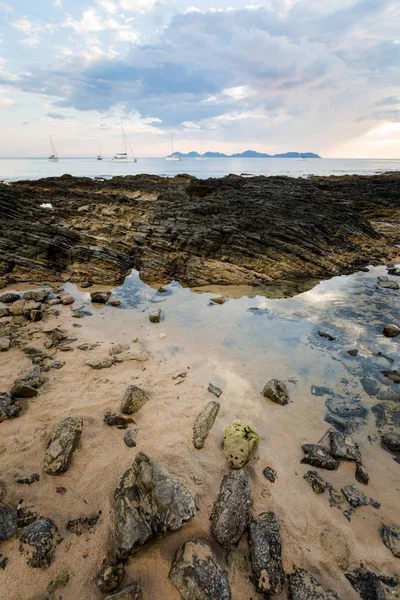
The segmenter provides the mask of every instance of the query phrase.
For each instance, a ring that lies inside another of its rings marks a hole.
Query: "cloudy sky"
[[[134,151],[138,156],[162,156],[169,152],[171,133],[175,136],[175,150],[200,150],[200,140],[204,139],[204,149],[237,152],[250,148],[271,153],[291,150],[314,151],[326,157],[400,157],[400,0],[264,0],[253,5],[237,0],[0,0],[0,156],[39,156],[48,154],[50,133],[61,156],[89,156],[97,153],[98,139],[105,155],[121,150],[119,123],[123,121]]]

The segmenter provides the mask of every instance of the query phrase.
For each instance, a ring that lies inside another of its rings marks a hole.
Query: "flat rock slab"
[[[193,426],[193,443],[196,449],[200,449],[203,448],[206,438],[214,423],[220,407],[219,403],[215,401],[210,401],[202,410],[198,415]]]
[[[44,470],[47,474],[54,475],[63,473],[68,470],[72,459],[72,455],[78,444],[80,439],[83,427],[83,422],[81,417],[76,416],[74,417],[68,417],[64,419],[59,423],[50,440],[46,450]]]
[[[361,458],[361,454],[358,445],[349,435],[345,435],[338,431],[329,431],[330,448],[330,452],[333,457],[339,459],[343,459],[360,463],[362,462]]]
[[[53,560],[57,544],[62,541],[55,523],[49,518],[43,517],[38,519],[23,529],[20,538],[20,551],[26,558],[28,565],[33,568],[48,568]]]
[[[122,590],[111,595],[106,597],[105,600],[142,600],[143,598],[142,591],[139,582],[133,582]]]
[[[4,421],[8,419],[14,418],[18,416],[21,410],[21,407],[18,401],[10,395],[4,392],[0,392],[0,422]]]
[[[250,484],[247,473],[243,469],[232,471],[223,477],[218,498],[214,504],[211,516],[211,530],[214,537],[225,549],[229,550],[239,542],[250,521],[251,515],[251,493]]]
[[[149,398],[146,392],[141,388],[135,385],[129,385],[126,389],[123,395],[121,403],[121,412],[128,414],[133,414],[139,411],[147,402]]]
[[[0,503],[0,540],[6,540],[11,537],[16,533],[18,526],[17,510],[11,506]]]
[[[384,543],[390,550],[395,557],[400,558],[400,527],[382,525],[381,529],[381,533],[382,539]]]
[[[324,588],[310,573],[303,569],[298,569],[288,575],[289,590],[291,594],[291,600],[341,600],[340,596],[333,591],[329,589]]]
[[[225,427],[222,432],[223,444],[223,453],[230,467],[234,469],[242,468],[248,461],[258,444],[259,437],[256,432],[252,429],[250,425],[243,424],[239,421],[235,421],[230,425]]]
[[[217,561],[210,547],[199,540],[193,540],[185,543],[178,551],[171,568],[169,576],[171,580],[178,589],[183,600],[231,600],[231,593],[227,574]]]
[[[119,485],[114,494],[115,502],[115,518],[118,554],[122,556],[136,553],[147,542],[164,534],[169,531],[174,531],[179,529],[197,513],[197,507],[195,497],[183,480],[171,474],[156,460],[141,452],[136,455],[134,464],[123,476]]]
[[[301,460],[301,463],[316,467],[332,470],[337,469],[339,464],[338,460],[332,457],[329,451],[325,446],[314,444],[303,444],[302,449],[306,456]]]
[[[253,572],[253,581],[258,592],[265,598],[270,598],[270,594],[281,594],[285,581],[285,576],[282,564],[282,547],[279,524],[273,512],[266,512],[251,520],[249,526],[249,541],[251,556],[251,561]]]
[[[263,396],[280,405],[285,405],[289,403],[289,396],[286,384],[278,379],[271,379],[265,386],[263,390]]]

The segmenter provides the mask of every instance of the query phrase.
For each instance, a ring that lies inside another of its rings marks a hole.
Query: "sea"
[[[163,158],[138,158],[137,163],[128,163],[124,164],[113,162],[108,158],[99,161],[94,158],[60,158],[57,163],[51,163],[45,158],[0,158],[0,180],[5,182],[56,176],[67,174],[78,176],[110,178],[114,176],[141,174],[151,174],[168,177],[172,177],[178,174],[185,173],[199,178],[220,177],[232,174],[248,176],[255,175],[279,175],[295,177],[306,177],[312,175],[369,175],[400,170],[400,159],[342,159],[338,158],[297,160],[289,158],[217,158],[200,161],[193,158],[185,158],[180,161],[167,161]]]

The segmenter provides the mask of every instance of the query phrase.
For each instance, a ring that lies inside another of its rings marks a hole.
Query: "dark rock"
[[[80,287],[83,289],[86,289],[92,286],[94,284],[90,281],[86,281],[86,282],[81,283]]]
[[[159,323],[161,319],[161,309],[156,309],[158,310],[155,310],[150,313],[149,314],[149,318],[150,322],[155,323]]]
[[[376,379],[372,377],[361,377],[360,382],[365,392],[370,396],[375,396],[379,393],[380,389],[380,382]]]
[[[126,416],[111,412],[106,412],[103,419],[106,424],[111,427],[115,426],[119,429],[127,429],[128,425],[135,422],[132,417],[126,417]]]
[[[251,515],[251,493],[250,484],[247,473],[241,470],[231,472],[223,477],[218,498],[214,504],[210,519],[212,524],[211,529],[212,533],[218,542],[225,548],[229,550],[239,542],[250,521]]]
[[[26,477],[20,477],[16,479],[16,483],[21,484],[25,484],[30,485],[35,482],[38,482],[40,479],[40,475],[37,473],[35,473],[30,476]]]
[[[333,458],[327,448],[323,446],[314,444],[303,444],[302,449],[306,456],[301,460],[301,463],[308,464],[312,466],[326,469],[333,470],[337,469],[339,464],[337,459]]]
[[[294,572],[288,575],[289,591],[291,595],[291,600],[341,600],[341,598],[333,591],[329,589],[325,589],[311,574],[303,569],[296,569]]]
[[[356,463],[356,466],[355,477],[357,481],[365,485],[367,485],[369,481],[369,476],[364,466],[360,463]]]
[[[135,438],[136,432],[132,430],[129,430],[125,432],[124,436],[124,440],[125,444],[129,447],[136,447],[136,442],[134,438]]]
[[[107,291],[94,291],[96,292],[91,292],[90,296],[93,303],[105,304],[109,299],[111,295],[111,292]]]
[[[52,436],[48,444],[45,456],[45,461],[44,470],[47,474],[54,475],[62,473],[68,470],[71,462],[73,453],[79,442],[83,427],[82,417],[74,416],[65,418],[59,423]]]
[[[220,388],[216,386],[211,383],[209,383],[208,387],[208,391],[219,397],[221,396],[223,392]]]
[[[381,534],[384,544],[388,547],[395,557],[400,558],[400,528],[395,526],[390,526],[382,525],[381,530]]]
[[[219,403],[215,401],[210,401],[202,410],[197,416],[195,422],[193,426],[193,443],[196,449],[200,449],[203,448],[206,438],[214,423],[220,407]]]
[[[285,577],[282,565],[282,548],[279,524],[273,512],[266,512],[251,520],[249,526],[249,542],[251,554],[251,562],[254,576],[253,580],[256,588],[259,593],[266,598],[270,598],[270,594],[278,594],[282,591],[285,581]]]
[[[263,390],[263,396],[268,398],[274,402],[281,405],[285,405],[289,403],[289,398],[287,388],[285,384],[277,379],[271,379],[266,385]]]
[[[11,390],[11,394],[13,397],[26,398],[37,396],[38,392],[36,388],[35,388],[27,382],[23,380],[16,380]]]
[[[197,508],[194,496],[181,478],[173,476],[159,463],[140,451],[136,456],[133,466],[125,472],[118,487],[115,492],[115,513],[117,544],[119,555],[124,556],[135,553],[147,542],[169,531],[174,531],[179,529],[196,514]]]
[[[329,431],[330,451],[331,455],[335,458],[339,458],[360,463],[362,462],[361,458],[361,454],[357,443],[355,443],[349,435],[345,435],[340,432],[336,431]]]
[[[1,558],[2,556],[0,553],[0,569],[4,570],[6,567],[8,563],[8,557]]]
[[[19,506],[17,510],[17,514],[18,526],[19,529],[24,528],[29,525],[37,521],[41,517],[35,512],[26,507]]]
[[[18,527],[17,514],[17,510],[11,506],[0,503],[0,540],[6,540],[11,537],[16,533]]]
[[[146,404],[149,399],[148,395],[144,390],[139,387],[135,385],[129,385],[126,389],[123,395],[121,406],[121,412],[128,414],[133,414],[137,412]]]
[[[397,578],[378,575],[362,567],[350,572],[345,573],[345,576],[350,582],[353,587],[359,594],[363,600],[390,600],[395,598],[394,593],[400,593],[399,582]],[[387,588],[397,588],[392,590]]]
[[[263,471],[263,473],[264,477],[272,483],[274,483],[276,479],[276,474],[275,470],[270,467],[265,467]]]
[[[51,290],[47,289],[40,289],[42,290],[31,291],[24,293],[23,298],[26,300],[33,300],[36,302],[44,302],[49,295]]]
[[[166,288],[161,286],[161,287],[158,288],[157,292],[161,294],[166,293],[168,293],[169,290]]]
[[[15,302],[21,299],[21,297],[19,294],[13,293],[6,293],[0,296],[0,301],[1,303],[10,304]]]
[[[392,452],[396,452],[400,453],[400,434],[393,432],[385,432],[381,437],[381,443],[384,448]]]
[[[400,373],[396,370],[385,370],[380,372],[384,373],[382,374],[384,375],[394,383],[399,384],[400,382]]]
[[[358,354],[358,349],[350,349],[352,350],[348,350],[347,353],[348,354],[353,357],[356,357]]]
[[[79,536],[86,531],[92,529],[97,523],[101,515],[101,511],[88,516],[82,517],[77,517],[79,518],[69,520],[66,525],[66,529],[71,532]]]
[[[193,540],[185,543],[178,551],[171,568],[169,576],[171,580],[178,589],[183,600],[231,600],[231,593],[227,575],[217,561],[209,546],[199,540]]]
[[[17,417],[21,411],[21,407],[19,403],[10,395],[4,392],[0,392],[0,422],[9,419]]]
[[[328,487],[328,483],[315,471],[309,470],[303,477],[310,485],[315,493],[319,494],[323,493],[326,488]]]
[[[350,485],[342,487],[342,491],[346,499],[353,508],[356,508],[360,506],[364,506],[371,505],[376,508],[380,508],[380,503],[372,499],[367,497],[364,492],[363,492],[354,486]]]
[[[400,431],[400,404],[398,401],[394,401],[390,400],[379,404],[372,407],[371,410],[375,416],[376,422],[376,426],[379,428],[386,428],[390,430],[394,429],[396,431]]]
[[[392,338],[397,337],[400,333],[400,328],[393,324],[387,324],[389,325],[385,325],[382,332],[385,337]]]
[[[335,337],[327,333],[322,331],[318,331],[318,334],[319,336],[329,340],[330,341],[335,341],[336,339]]]
[[[106,597],[105,600],[143,600],[142,591],[139,582],[133,582],[126,587],[122,590],[111,595]]]
[[[30,313],[30,320],[33,322],[37,322],[42,320],[43,318],[43,314],[41,311],[37,310],[31,310]]]
[[[326,404],[328,412],[325,418],[326,422],[333,424],[338,429],[345,432],[354,430],[363,425],[368,413],[367,409],[362,404],[358,398],[344,398],[337,396],[327,399]]]
[[[49,518],[41,517],[23,529],[20,538],[20,552],[25,555],[28,565],[33,568],[45,568],[49,567],[54,557],[56,546],[61,540],[58,530],[54,522]]]
[[[125,568],[123,562],[112,559],[105,559],[101,569],[97,575],[95,581],[97,586],[101,592],[106,593],[114,592],[122,583],[125,575]]]

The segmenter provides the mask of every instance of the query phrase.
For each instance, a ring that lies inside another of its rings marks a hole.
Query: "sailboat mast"
[[[123,125],[121,121],[121,125],[123,137],[124,144],[126,155],[127,153],[127,145],[126,138]]]
[[[57,155],[54,144],[52,138],[51,134],[50,136],[51,146],[52,150],[52,154],[55,156],[57,156]]]
[[[174,136],[172,133],[171,138],[171,155],[173,155],[174,151]]]

